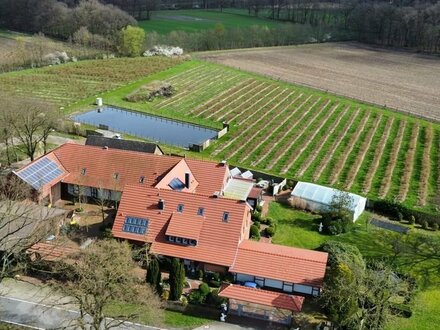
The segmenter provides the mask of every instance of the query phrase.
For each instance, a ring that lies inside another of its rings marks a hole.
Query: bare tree
[[[114,328],[124,323],[119,319],[134,320],[141,315],[155,325],[160,323],[162,318],[162,307],[160,301],[151,288],[133,274],[134,264],[131,257],[132,252],[127,242],[120,243],[114,240],[104,240],[93,244],[83,251],[76,257],[74,267],[67,267],[70,271],[65,274],[67,281],[61,282],[54,282],[54,288],[67,297],[71,297],[72,301],[78,306],[80,316],[75,322],[75,326],[81,329],[90,329],[97,330]],[[106,312],[111,306],[120,303],[128,304],[131,308],[131,313],[118,315]],[[59,262],[58,271],[65,270],[66,263]]]

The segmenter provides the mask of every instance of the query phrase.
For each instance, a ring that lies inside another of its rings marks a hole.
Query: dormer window
[[[184,205],[182,204],[178,204],[177,208],[177,212],[182,213],[184,208]]]
[[[139,181],[140,184],[143,184],[145,179],[145,177],[144,176],[140,176]]]
[[[197,213],[198,216],[204,216],[205,209],[203,207],[199,207]]]
[[[87,171],[87,169],[86,168],[82,168],[81,171],[81,175],[85,176]]]
[[[224,212],[223,215],[222,221],[227,223],[229,219],[229,212]]]
[[[114,180],[118,180],[119,178],[119,174],[120,173],[117,172],[113,173],[113,178]]]

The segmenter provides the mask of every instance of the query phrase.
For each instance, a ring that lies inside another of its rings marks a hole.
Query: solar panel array
[[[126,216],[122,231],[135,234],[143,235],[145,234],[148,228],[148,223],[150,222],[146,219],[136,217]]]
[[[178,178],[174,178],[169,184],[169,185],[173,190],[180,191],[184,189],[185,188],[185,184]]]
[[[25,169],[17,173],[20,178],[30,185],[35,189],[39,189],[46,184],[50,182],[56,178],[64,173],[62,169],[53,161],[47,158],[42,159],[37,161]]]
[[[407,227],[396,224],[394,224],[377,219],[373,219],[371,222],[374,226],[385,229],[400,233],[405,234],[407,234],[409,230]]]

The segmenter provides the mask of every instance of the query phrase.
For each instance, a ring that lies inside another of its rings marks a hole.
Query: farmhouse
[[[76,196],[83,186],[86,197],[93,198],[100,194],[119,203],[112,231],[114,237],[127,240],[135,244],[151,243],[150,252],[162,258],[173,257],[181,259],[189,273],[201,269],[208,272],[231,273],[235,283],[222,286],[220,295],[232,299],[231,310],[240,315],[248,315],[273,319],[283,323],[289,323],[291,313],[300,311],[305,296],[319,296],[323,283],[328,255],[324,253],[257,242],[249,240],[252,208],[247,201],[249,194],[259,195],[261,191],[254,191],[252,181],[232,177],[227,164],[139,152],[72,144],[66,144],[17,171],[16,175],[33,187],[39,194],[39,199],[54,203],[63,196]],[[282,318],[278,312],[279,308],[288,311]],[[253,299],[256,295],[262,299]]]
[[[306,204],[306,209],[313,211],[324,211],[328,209],[331,202],[334,197],[343,192],[335,189],[305,182],[298,182],[292,191],[291,196],[303,200]],[[353,221],[356,221],[363,212],[365,208],[367,199],[361,196],[351,193],[347,193],[352,200],[349,210],[351,213]]]

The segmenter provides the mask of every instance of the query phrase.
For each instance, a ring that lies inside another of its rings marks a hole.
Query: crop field
[[[138,25],[148,31],[156,31],[157,33],[164,34],[178,30],[188,32],[196,32],[201,30],[214,29],[217,24],[221,24],[227,29],[248,27],[256,25],[263,25],[271,28],[291,23],[285,23],[262,18],[254,17],[233,13],[215,11],[195,10],[165,10],[161,11],[157,11],[153,13],[151,20],[140,21]]]
[[[231,123],[231,131],[204,152],[205,156],[228,160],[232,164],[239,165],[289,177],[338,187],[372,197],[396,199],[409,206],[435,211],[438,206],[440,187],[439,154],[440,148],[440,125],[313,90],[277,81],[210,63],[193,61],[185,64],[185,69],[165,78],[178,90],[171,98],[158,100],[145,104],[133,104],[122,100],[124,93],[106,99],[112,104],[178,118],[185,118],[189,121],[219,126],[221,122]]]
[[[8,73],[0,75],[0,90],[5,93],[9,93],[15,96],[22,96],[40,98],[60,106],[68,106],[78,101],[112,89],[120,87],[128,83],[142,78],[149,75],[169,68],[182,61],[178,59],[162,58],[135,58],[131,59],[116,59],[84,61],[57,66]]]
[[[316,88],[325,91],[386,107],[434,120],[440,121],[440,58],[432,56],[426,56],[418,54],[371,47],[355,43],[326,43],[288,47],[268,48],[234,51],[228,51],[200,54],[201,58],[240,69],[261,74],[293,83]]]

